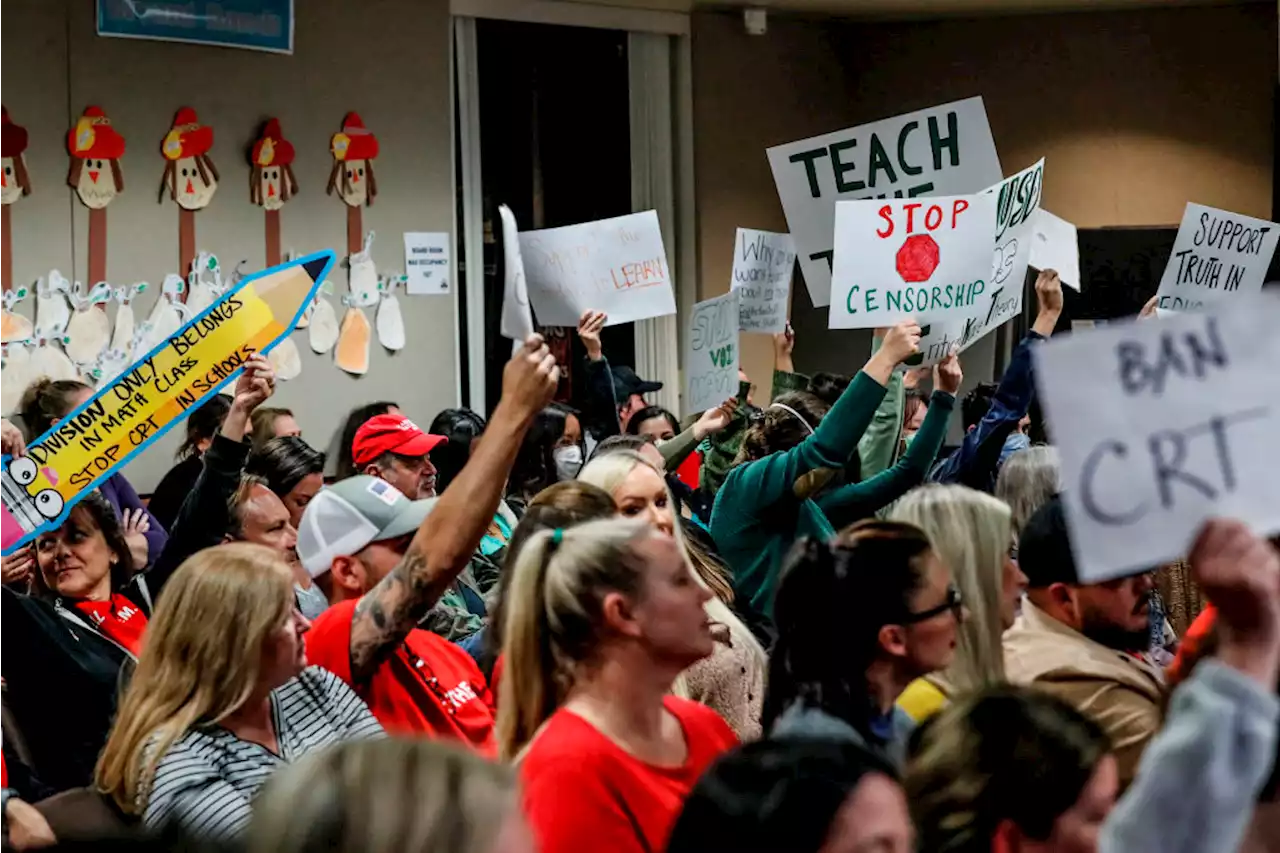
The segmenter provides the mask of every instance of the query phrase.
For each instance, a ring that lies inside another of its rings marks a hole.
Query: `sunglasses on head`
[[[913,613],[908,613],[902,622],[906,624],[918,623],[930,619],[948,611],[953,611],[958,617],[963,604],[961,592],[958,587],[953,584],[948,586],[946,598],[942,604],[924,611]]]

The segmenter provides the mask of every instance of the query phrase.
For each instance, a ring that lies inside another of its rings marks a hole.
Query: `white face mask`
[[[577,445],[571,445],[553,449],[553,456],[558,480],[563,481],[575,479],[583,465],[583,455],[582,448]]]

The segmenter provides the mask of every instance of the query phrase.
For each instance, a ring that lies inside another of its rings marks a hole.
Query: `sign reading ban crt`
[[[1053,441],[1061,451],[1063,492],[1079,574],[1086,582],[1109,579],[1184,557],[1204,520],[1213,516],[1237,518],[1262,535],[1280,531],[1280,407],[1264,389],[1276,389],[1275,368],[1280,361],[1280,337],[1272,331],[1280,309],[1280,299],[1266,293],[1216,315],[1182,314],[1163,319],[1109,326],[1052,340],[1035,348],[1035,373]]]

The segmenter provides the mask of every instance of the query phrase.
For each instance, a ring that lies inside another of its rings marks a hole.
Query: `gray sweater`
[[[1253,680],[1219,662],[1207,660],[1198,665],[1190,678],[1174,692],[1166,721],[1143,755],[1137,776],[1104,825],[1098,853],[1139,853],[1147,850],[1162,853],[1234,853],[1238,848],[1254,811],[1256,797],[1266,782],[1276,755],[1280,700]]]
[[[892,737],[888,741],[868,743],[866,738],[848,722],[815,707],[796,701],[786,708],[775,721],[768,737],[775,739],[804,738],[820,740],[833,740],[853,743],[878,754],[900,771],[904,768],[907,742],[916,724],[909,715],[895,704],[891,712]]]

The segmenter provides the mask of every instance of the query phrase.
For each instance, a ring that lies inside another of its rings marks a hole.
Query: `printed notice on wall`
[[[975,97],[768,149],[767,154],[811,300],[816,307],[826,306],[830,301],[836,200],[975,194],[1004,179],[981,97]]]
[[[1280,362],[1280,336],[1274,335],[1274,319],[1280,311],[1280,298],[1263,292],[1206,313],[1174,314],[1162,319],[1112,324],[1050,340],[1035,347],[1035,376],[1054,442],[1061,455],[1061,483],[1078,570],[1083,582],[1095,582],[1148,569],[1185,556],[1203,521],[1212,516],[1238,518],[1262,536],[1280,532],[1280,403],[1259,389],[1275,387],[1275,365]]]
[[[450,291],[450,249],[451,237],[449,233],[407,232],[404,234],[407,283],[406,290],[409,295],[447,295]]]
[[[699,412],[718,406],[737,394],[739,361],[738,342],[739,290],[732,290],[728,293],[696,304],[691,312],[686,333],[685,371],[686,377],[686,394],[684,405],[687,413]]]
[[[731,289],[739,291],[739,331],[775,334],[785,331],[795,256],[794,245],[789,234],[738,228],[736,234]]]
[[[1163,311],[1189,311],[1238,300],[1260,291],[1280,235],[1280,227],[1275,223],[1188,202],[1170,258],[1159,285],[1157,307]]]
[[[540,325],[575,327],[581,314],[588,309],[606,312],[608,326],[676,313],[672,279],[655,210],[581,224],[519,233],[527,290]]]

